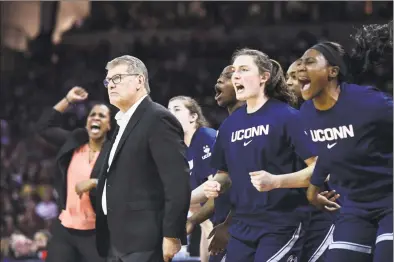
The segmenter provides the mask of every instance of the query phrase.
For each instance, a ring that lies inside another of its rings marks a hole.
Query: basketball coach
[[[128,56],[121,56],[109,62],[106,67],[107,73],[104,84],[108,91],[110,103],[120,110],[115,117],[118,127],[112,139],[112,145],[107,151],[107,157],[101,172],[98,187],[98,196],[96,218],[97,244],[98,251],[101,256],[106,256],[108,262],[153,262],[170,261],[181,248],[181,240],[186,238],[185,226],[190,202],[189,169],[185,155],[186,147],[183,141],[183,131],[179,122],[167,109],[151,100],[149,96],[150,92],[147,69],[143,62],[136,57]]]

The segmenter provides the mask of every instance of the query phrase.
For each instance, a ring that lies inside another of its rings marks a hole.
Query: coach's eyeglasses
[[[122,80],[122,76],[126,76],[141,75],[136,73],[135,73],[133,74],[119,74],[112,76],[114,77],[104,79],[103,82],[103,83],[106,89],[107,87],[108,89],[108,86],[111,80],[113,84],[119,84]]]

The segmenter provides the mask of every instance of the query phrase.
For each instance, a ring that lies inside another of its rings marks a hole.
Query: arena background
[[[33,134],[32,129],[43,108],[54,105],[71,87],[78,85],[88,89],[90,101],[108,101],[106,90],[102,85],[106,62],[119,55],[128,54],[136,56],[146,63],[149,73],[152,99],[164,105],[173,95],[190,95],[200,102],[209,121],[215,128],[226,116],[226,112],[215,105],[213,88],[220,72],[229,62],[230,57],[235,48],[248,47],[262,50],[281,63],[284,69],[310,46],[321,40],[338,41],[350,50],[349,36],[362,24],[385,23],[393,19],[393,2],[352,1],[346,2],[279,1],[275,2],[110,2],[68,1],[60,2],[18,1],[0,3],[1,13],[1,154],[1,175],[0,179],[1,197],[1,253],[2,261],[34,261],[45,256],[45,247],[32,254],[24,255],[24,247],[10,245],[15,238],[28,238],[45,243],[51,221],[57,216],[56,195],[51,186],[58,172],[54,165],[55,149]],[[76,105],[67,114],[63,123],[69,130],[82,125],[90,103]],[[367,78],[383,90],[392,93],[392,64],[391,68],[381,67]]]

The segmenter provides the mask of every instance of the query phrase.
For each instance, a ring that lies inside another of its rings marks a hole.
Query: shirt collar
[[[142,97],[134,104],[124,113],[120,111],[115,115],[115,120],[116,120],[118,125],[120,126],[125,125],[127,124],[134,113],[139,105],[144,99],[148,95],[145,95]]]

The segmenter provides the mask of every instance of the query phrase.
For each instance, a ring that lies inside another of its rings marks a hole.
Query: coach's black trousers
[[[53,225],[52,230],[52,237],[48,244],[48,254],[46,262],[105,262],[104,258],[100,257],[97,251],[95,243],[96,239],[95,234],[95,230],[80,230],[70,229],[65,227],[61,224],[59,220],[56,220]]]

